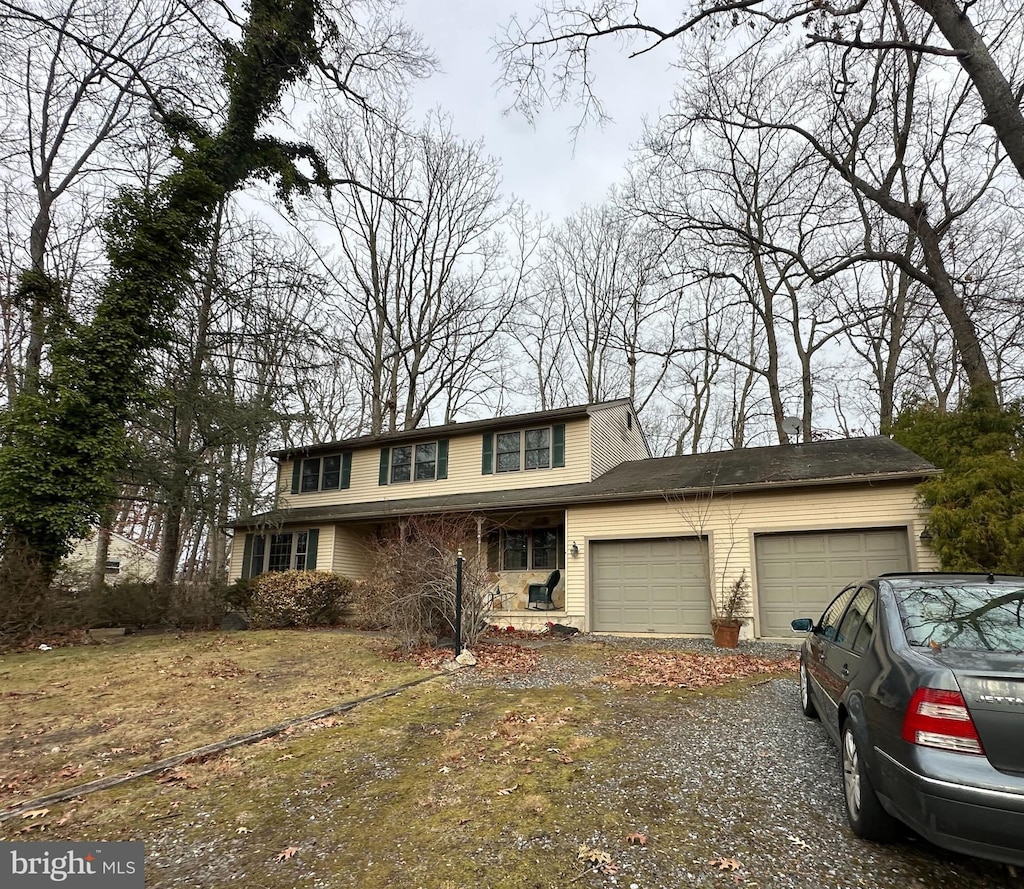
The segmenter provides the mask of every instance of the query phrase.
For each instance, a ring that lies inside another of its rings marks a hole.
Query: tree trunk
[[[999,140],[1020,175],[1024,179],[1024,118],[1020,106],[1020,96],[1016,94],[967,15],[970,3],[963,4],[949,0],[911,0],[933,19],[951,47],[958,51],[958,61],[968,75],[983,102],[987,115],[984,122],[992,126]]]

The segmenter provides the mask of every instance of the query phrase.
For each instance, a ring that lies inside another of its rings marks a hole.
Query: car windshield
[[[906,635],[910,644],[940,646],[944,648],[1001,652],[1019,652],[1024,650],[1024,586],[967,582],[957,584],[898,587],[894,588]]]

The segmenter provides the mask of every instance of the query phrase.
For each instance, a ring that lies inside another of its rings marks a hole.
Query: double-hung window
[[[381,455],[379,484],[383,486],[411,482],[428,481],[447,478],[448,464],[448,439],[411,445],[399,445],[381,448]]]
[[[414,479],[419,481],[436,479],[437,473],[437,442],[432,442],[413,446],[399,446],[391,448],[391,460],[390,483],[408,482]]]
[[[293,464],[292,493],[311,493],[319,491],[347,489],[350,483],[352,453],[348,452],[343,454],[337,454],[320,457],[308,457],[301,460],[297,458]]]
[[[550,426],[538,429],[497,434],[497,472],[505,472],[551,468],[551,431]]]
[[[538,470],[565,467],[565,424],[556,424],[551,426],[494,433],[484,433],[483,438],[482,469],[483,474]]]
[[[316,564],[318,528],[299,531],[283,531],[264,534],[251,534],[246,536],[243,564],[243,577],[254,577],[265,572],[295,570],[315,570]]]

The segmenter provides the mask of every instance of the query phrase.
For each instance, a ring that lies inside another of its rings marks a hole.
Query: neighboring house
[[[155,578],[158,555],[153,551],[116,532],[111,532],[105,567],[105,579],[110,583],[127,580],[149,582]],[[63,561],[59,574],[60,579],[67,582],[88,583],[95,564],[98,530],[94,527],[86,537],[78,541],[72,553]]]
[[[405,517],[462,513],[475,519],[478,537],[466,546],[488,560],[495,577],[496,622],[539,628],[547,619],[573,624],[593,633],[709,634],[712,592],[727,589],[744,571],[750,583],[752,616],[745,633],[764,638],[789,638],[791,618],[814,615],[848,581],[885,571],[931,569],[936,561],[920,540],[925,521],[915,502],[915,485],[938,469],[884,436],[652,459],[630,401],[617,401],[422,429],[273,452],[278,464],[279,509],[232,523],[245,542],[233,547],[231,579],[290,568],[331,570],[358,579],[371,570],[369,541],[393,532]],[[551,611],[537,611],[528,586],[542,583],[556,566],[561,572]]]

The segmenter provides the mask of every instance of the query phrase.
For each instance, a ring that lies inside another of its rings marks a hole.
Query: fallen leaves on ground
[[[295,856],[299,850],[297,847],[287,847],[274,857],[274,860],[280,862],[289,860]]]
[[[627,835],[627,843],[631,845],[637,845],[646,847],[648,839],[646,834],[640,833],[631,833]]]
[[[707,861],[710,866],[716,867],[720,870],[737,871],[741,866],[740,862],[735,858],[719,857]]]
[[[722,655],[659,651],[631,651],[616,657],[612,664],[609,676],[613,681],[627,685],[668,686],[693,689],[715,686],[756,675],[792,671],[797,668],[798,660],[795,652],[783,659],[752,656],[744,654]]]
[[[527,674],[536,668],[540,655],[538,651],[512,643],[513,644],[484,644],[470,649],[477,659],[477,668],[487,671]],[[415,663],[421,669],[438,669],[446,662],[455,659],[452,649],[440,649],[429,646],[421,646],[408,650],[400,650],[392,652],[388,656],[391,660]]]
[[[596,870],[602,874],[615,875],[619,869],[608,852],[582,844],[579,847],[577,860],[584,863],[589,870]]]

